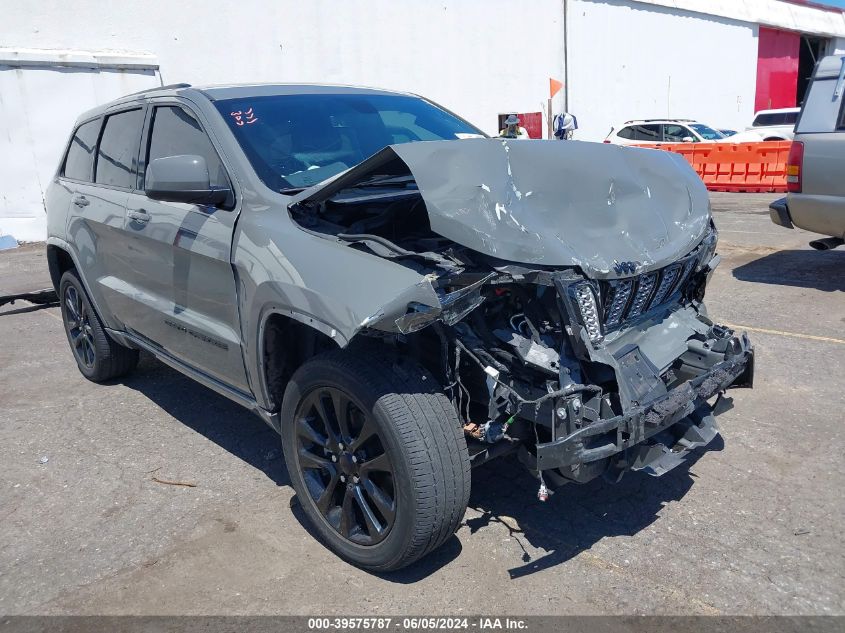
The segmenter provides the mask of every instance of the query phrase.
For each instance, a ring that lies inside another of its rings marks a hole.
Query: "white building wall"
[[[128,93],[159,85],[159,80],[154,69],[120,69],[89,66],[57,67],[47,60],[51,55],[30,54],[25,66],[11,66],[0,63],[0,235],[11,235],[19,241],[40,241],[46,237],[46,216],[44,206],[44,190],[54,175],[77,114]]]
[[[319,82],[367,85],[421,94],[460,114],[489,133],[497,133],[497,114],[510,111],[540,111],[548,96],[549,77],[563,76],[563,32],[560,0],[533,0],[517,7],[509,0],[422,2],[418,0],[298,0],[225,2],[218,0],[155,0],[107,5],[99,0],[4,2],[0,47],[150,53],[158,62],[163,83]],[[55,98],[55,93],[39,92],[38,120],[54,122],[50,130],[26,123],[26,103],[0,118],[0,138],[14,133],[16,145],[4,148],[16,165],[0,165],[0,190],[17,192],[0,206],[0,230],[22,239],[44,239],[41,193],[51,177],[75,115],[94,104],[86,91],[84,108],[76,99]],[[34,71],[0,66],[0,86],[14,85],[12,74],[32,76]],[[66,79],[69,72],[55,71],[56,93],[73,92]],[[30,158],[34,144],[39,146],[39,179],[35,182]],[[100,88],[95,101],[104,102],[119,96],[112,90]],[[29,175],[25,192],[18,186],[24,173]],[[133,90],[149,86],[135,84]]]
[[[489,132],[495,131],[496,115],[506,109],[537,111],[548,95],[548,77],[562,75],[562,17],[560,0],[535,0],[516,7],[511,0],[421,2],[417,0],[278,0],[239,0],[233,3],[216,0],[156,0],[116,4],[107,10],[101,0],[77,0],[72,3],[52,0],[19,4],[4,13],[0,46],[23,46],[41,48],[111,49],[149,52],[157,56],[164,83],[299,82],[328,82],[359,84],[421,93],[456,111]]]
[[[757,19],[787,19],[841,36],[843,15],[804,8],[792,10],[785,3],[769,0],[535,0],[518,4],[508,0],[343,0],[238,0],[147,0],[143,2],[105,4],[99,0],[5,2],[0,23],[0,48],[107,52],[110,57],[145,55],[157,62],[163,83],[308,82],[359,84],[420,93],[457,112],[489,133],[496,133],[497,113],[541,111],[547,101],[549,77],[564,79],[563,7],[568,5],[569,103],[581,126],[575,138],[601,141],[612,124],[632,118],[691,117],[719,127],[742,129],[751,121],[756,83]],[[0,139],[9,139],[0,158],[0,191],[15,193],[0,203],[0,232],[19,233],[22,240],[44,237],[41,193],[55,166],[74,117],[82,110],[115,97],[122,92],[146,87],[160,78],[147,71],[124,71],[119,82],[110,71],[18,68],[0,63],[2,97],[17,91],[15,110],[0,112]],[[708,11],[736,16],[746,21],[694,12]],[[555,98],[554,111],[562,109],[563,94]],[[845,50],[841,37],[834,45],[837,51]],[[38,85],[35,97],[26,87]],[[55,78],[55,90],[45,78]]]
[[[602,140],[613,125],[635,118],[694,118],[715,127],[742,130],[752,121],[756,80],[758,26],[749,23],[627,0],[571,0],[568,21],[569,87],[569,108],[579,119],[578,139]]]

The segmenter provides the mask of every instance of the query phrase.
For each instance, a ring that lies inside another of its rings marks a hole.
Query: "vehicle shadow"
[[[616,485],[599,478],[584,485],[572,484],[558,489],[546,503],[540,503],[536,497],[538,483],[513,456],[499,459],[474,470],[468,516],[458,532],[465,539],[496,524],[504,525],[522,551],[522,565],[507,570],[514,580],[565,562],[606,537],[635,534],[658,519],[658,513],[667,503],[681,499],[695,483],[690,467],[703,453],[724,448],[720,435],[707,447],[692,451],[685,462],[660,478],[630,472]],[[263,473],[279,486],[290,486],[277,434],[255,415],[152,358],[143,354],[138,369],[121,383],[142,393],[174,418]],[[461,540],[453,535],[445,544],[418,562],[401,570],[375,575],[392,583],[412,584],[431,575],[457,558],[462,550]],[[306,531],[319,541],[318,535],[308,523],[295,495],[291,501],[291,511]],[[547,552],[538,558],[526,546]]]
[[[136,371],[121,380],[122,384],[141,393],[177,420],[263,473],[278,485],[290,485],[281,451],[279,436],[257,416],[235,403],[196,382],[146,354],[142,354],[141,361]]]
[[[142,352],[141,361],[136,371],[120,381],[124,385],[141,393],[174,418],[263,473],[278,486],[291,486],[285,465],[278,434],[252,413]],[[462,552],[458,537],[452,536],[444,545],[418,563],[400,571],[382,576],[395,582],[411,583],[430,575],[456,558]],[[306,531],[318,542],[319,536],[306,519],[295,494],[290,503],[292,513]]]
[[[514,456],[482,466],[473,473],[473,489],[469,506],[481,515],[464,520],[471,535],[495,523],[503,525],[522,550],[522,564],[508,570],[511,580],[539,572],[567,561],[606,537],[634,535],[658,520],[661,509],[670,502],[680,500],[692,487],[695,476],[689,468],[706,452],[723,450],[722,436],[717,436],[708,446],[691,452],[684,463],[658,478],[635,472],[627,473],[619,483],[614,484],[600,478],[582,485],[571,484],[560,487],[544,504],[537,500],[538,481],[528,473]],[[538,558],[525,545],[547,552]]]
[[[845,250],[820,251],[814,250],[781,250],[751,261],[734,269],[733,276],[740,281],[811,288],[826,292],[845,291]]]

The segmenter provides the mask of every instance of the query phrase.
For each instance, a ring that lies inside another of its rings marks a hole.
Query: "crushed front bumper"
[[[707,400],[732,386],[752,386],[754,370],[754,350],[745,334],[739,337],[741,348],[739,353],[713,366],[706,372],[681,384],[664,395],[612,418],[596,421],[562,438],[536,446],[536,470],[541,471],[589,463],[616,456],[627,468],[645,471],[655,475],[662,474],[681,461],[684,453],[692,448],[706,444],[718,433]],[[683,420],[679,438],[673,446],[647,441]]]

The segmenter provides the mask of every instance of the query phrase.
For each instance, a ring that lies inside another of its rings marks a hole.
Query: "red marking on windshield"
[[[242,126],[245,124],[251,124],[257,122],[258,118],[255,116],[252,106],[246,110],[240,110],[231,112],[230,115],[234,118],[236,126]]]

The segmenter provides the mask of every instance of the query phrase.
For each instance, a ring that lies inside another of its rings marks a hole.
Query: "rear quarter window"
[[[634,140],[634,133],[632,127],[625,127],[618,131],[617,136],[625,139]]]
[[[62,175],[71,179],[90,182],[92,178],[94,152],[100,127],[101,120],[97,119],[80,125],[75,132],[70,143],[62,170]]]

